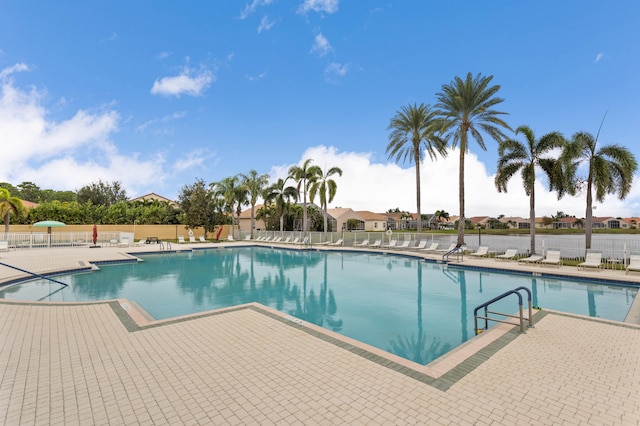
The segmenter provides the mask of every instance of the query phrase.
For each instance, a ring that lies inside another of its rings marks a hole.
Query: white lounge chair
[[[354,243],[353,247],[364,247],[369,245],[369,241],[370,240],[366,239],[359,243]]]
[[[190,243],[195,243],[197,242],[194,236],[192,235],[190,235],[189,239]],[[230,236],[232,242],[232,236]]]
[[[140,241],[134,243],[134,246],[141,246],[147,244],[147,240],[146,239],[143,239],[139,240]]]
[[[286,237],[286,239],[282,241],[283,244],[287,244],[291,242],[291,237]]]
[[[299,237],[296,237],[289,243],[294,244],[298,244],[299,242]]]
[[[437,253],[441,253],[445,254],[455,249],[457,245],[456,243],[451,243],[449,247],[445,249],[438,249],[434,251]]]
[[[519,264],[536,264],[543,260],[544,258],[543,256],[537,255],[531,255],[531,256],[517,260]]]
[[[496,255],[495,259],[499,261],[502,260],[513,260],[517,257],[518,253],[518,249],[510,248],[505,251],[505,253],[500,255]]]
[[[398,241],[394,239],[387,244],[383,244],[379,247],[382,248],[395,248],[397,244]]]
[[[412,247],[408,247],[408,249],[413,250],[421,250],[425,249],[427,242],[426,240],[422,240],[416,246]]]
[[[184,236],[178,236],[178,243],[185,243],[185,241]]]
[[[8,241],[0,241],[0,251],[9,251],[9,248]]]
[[[640,272],[640,254],[631,254],[629,257],[629,264],[626,268],[626,274],[629,274],[629,272]]]
[[[395,246],[394,248],[397,249],[406,249],[410,247],[411,241],[409,240],[405,240],[400,244]]]
[[[122,238],[118,244],[118,247],[129,247],[130,243],[128,238]]]
[[[337,241],[330,243],[327,245],[334,246],[342,246],[343,244],[343,239],[338,239]]]
[[[382,240],[378,239],[380,240],[375,240],[374,243],[371,244],[370,247],[375,248],[380,248],[382,243]]]
[[[419,250],[421,251],[430,252],[434,252],[438,249],[439,245],[439,243],[432,243],[430,246]]]
[[[602,253],[595,251],[587,251],[585,261],[577,265],[577,270],[584,270],[587,268],[592,268],[600,271],[602,267]]]
[[[204,243],[208,242],[207,241],[204,236],[200,236],[199,239],[200,242]]]
[[[547,254],[545,258],[540,261],[540,264],[543,265],[555,266],[559,267],[563,265],[562,264],[561,254],[560,250],[547,250]]]
[[[488,254],[489,247],[487,246],[479,246],[476,252],[469,253],[470,256],[479,257],[484,257],[488,256],[489,252]]]

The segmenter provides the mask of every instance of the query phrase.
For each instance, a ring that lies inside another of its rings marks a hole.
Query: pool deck
[[[640,326],[549,311],[536,314],[536,324],[522,335],[506,324],[494,328],[427,366],[420,366],[255,304],[154,322],[126,301],[67,304],[0,301],[0,424],[32,424],[453,424],[457,425],[522,424],[640,424]],[[158,249],[152,245],[139,247],[67,248],[21,250],[0,253],[1,262],[39,273],[87,267],[94,261],[129,260],[135,253]],[[577,271],[575,267],[552,268],[465,257],[463,265],[540,272],[640,283],[640,274],[625,275],[624,271]],[[0,267],[0,283],[22,274],[4,267]],[[220,246],[211,244],[178,245],[180,249]]]

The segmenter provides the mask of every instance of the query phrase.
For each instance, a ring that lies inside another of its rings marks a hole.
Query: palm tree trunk
[[[8,240],[8,236],[10,224],[10,213],[11,212],[7,211],[4,217],[5,229],[4,234],[4,238]]]
[[[416,190],[417,212],[417,233],[421,233],[422,229],[421,216],[421,197],[420,174],[420,160],[419,155],[416,155],[414,160],[416,167]]]
[[[282,235],[283,230],[284,214],[284,212],[280,217],[280,232]]]
[[[327,205],[325,201],[324,206],[324,232],[326,235],[327,231],[328,224],[327,213]]]
[[[585,247],[587,250],[591,248],[592,232],[592,215],[593,211],[592,204],[592,190],[591,177],[590,175],[587,184],[586,206],[585,223]]]
[[[461,142],[460,147],[459,174],[459,198],[460,214],[458,226],[458,234],[457,247],[460,247],[464,245],[465,210],[464,181],[464,171],[465,153],[466,143]]]
[[[530,214],[529,212],[530,218],[530,239],[531,237],[530,246],[530,253],[535,255],[536,251],[535,240],[536,235],[535,224],[535,191],[532,185],[530,196]]]
[[[306,237],[307,229],[307,196],[306,179],[303,179],[303,193],[304,191],[303,198],[304,199],[303,206],[304,206],[303,213],[303,237]]]
[[[251,207],[251,224],[250,237],[252,240],[254,236],[255,218],[254,214],[255,204],[252,204]]]

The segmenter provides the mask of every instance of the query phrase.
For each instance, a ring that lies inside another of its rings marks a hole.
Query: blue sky
[[[154,191],[175,199],[181,187],[200,178],[210,182],[253,169],[276,178],[284,176],[288,167],[310,157],[321,167],[341,166],[344,171],[333,206],[376,211],[392,208],[415,211],[415,171],[411,164],[396,164],[387,160],[388,122],[398,109],[413,102],[433,104],[442,85],[469,72],[495,76],[507,121],[513,128],[526,123],[540,136],[555,129],[569,136],[581,130],[595,133],[607,112],[599,142],[624,144],[640,159],[636,122],[640,116],[640,49],[639,38],[640,6],[637,2],[555,1],[521,2],[493,1],[414,2],[315,0],[283,0],[162,2],[140,1],[25,1],[4,3],[0,17],[0,133],[5,161],[0,171],[0,180],[15,183],[33,181],[43,188],[73,190],[96,180],[121,180],[131,197]],[[528,200],[516,177],[505,194],[498,194],[492,185],[497,159],[496,144],[489,141],[486,153],[473,144],[467,163],[467,215],[528,216]],[[422,164],[422,212],[442,209],[457,215],[457,154],[453,150],[447,158]],[[550,215],[560,211],[584,217],[584,197],[557,199],[539,184],[537,215]],[[640,216],[640,184],[623,202],[611,197],[597,207],[596,215]]]

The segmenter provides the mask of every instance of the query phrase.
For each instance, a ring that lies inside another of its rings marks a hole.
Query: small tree
[[[5,240],[9,231],[10,220],[10,216],[12,213],[19,216],[24,216],[26,212],[24,205],[18,197],[12,196],[8,190],[4,188],[0,188],[0,215],[4,217],[5,227]]]

